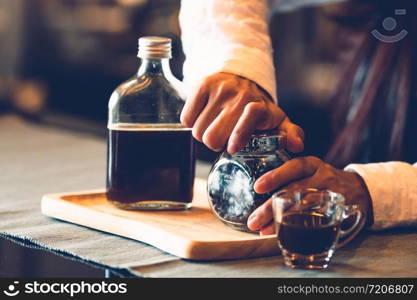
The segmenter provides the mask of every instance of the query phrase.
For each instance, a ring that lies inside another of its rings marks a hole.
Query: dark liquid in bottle
[[[171,201],[188,203],[192,202],[195,164],[194,151],[194,145],[191,130],[183,129],[154,129],[148,130],[144,127],[144,130],[127,131],[117,130],[109,130],[108,145],[107,198],[116,203],[133,203],[143,201]]]
[[[305,255],[318,254],[329,250],[335,241],[337,237],[339,226],[337,223],[332,222],[330,217],[321,214],[313,213],[306,214],[295,213],[284,216],[281,223],[277,223],[277,231],[278,241],[284,249],[292,253]]]

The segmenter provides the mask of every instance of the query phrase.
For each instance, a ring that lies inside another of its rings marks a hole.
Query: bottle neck
[[[142,59],[142,60],[141,64],[137,73],[137,76],[141,76],[146,74],[161,75],[162,75],[167,78],[170,78],[174,75],[172,75],[168,58],[163,58],[161,59]]]

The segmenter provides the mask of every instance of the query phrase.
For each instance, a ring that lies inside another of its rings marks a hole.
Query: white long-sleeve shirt
[[[268,24],[267,19],[269,11],[267,1],[261,0],[254,1],[190,0],[182,0],[179,18],[181,27],[183,48],[186,58],[183,68],[185,90],[190,93],[198,86],[201,80],[210,75],[219,72],[228,72],[245,77],[255,82],[262,87],[276,100],[276,85],[272,53],[271,41],[268,31]]]
[[[269,93],[273,99],[277,102],[275,73],[273,64],[271,40],[268,31],[268,18],[272,2],[284,5],[286,8],[299,5],[302,1],[288,0],[275,1],[257,0],[182,0],[180,15],[183,47],[186,57],[183,69],[185,89],[186,94],[194,90],[204,78],[218,72],[229,72],[249,79],[255,82]],[[417,163],[413,165],[402,162],[387,162],[385,163],[359,164],[348,165],[345,170],[356,172],[364,179],[372,199],[374,219],[372,229],[382,229],[399,226],[417,225]],[[303,0],[302,4],[311,3],[329,2],[329,0]]]
[[[272,55],[271,41],[268,30],[268,21],[272,11],[287,11],[302,6],[332,2],[338,2],[346,0],[228,0],[182,0],[179,18],[181,27],[183,48],[186,58],[183,68],[185,94],[193,92],[204,78],[218,72],[227,72],[242,76],[255,82],[269,93],[272,98],[277,102],[275,73]]]

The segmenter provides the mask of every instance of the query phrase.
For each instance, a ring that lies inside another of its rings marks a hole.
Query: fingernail
[[[260,232],[260,235],[269,235],[274,234],[275,231],[273,227],[268,227],[264,229],[263,228]]]
[[[259,190],[262,190],[262,186],[264,185],[266,180],[263,178],[261,178],[257,180],[254,185],[254,189],[258,194]]]
[[[253,213],[249,216],[248,221],[249,221],[256,217],[256,213],[255,212]]]
[[[231,144],[230,142],[228,149],[229,149],[229,153],[233,154],[233,153],[237,152],[238,148],[237,150],[237,146],[236,144],[232,142]]]
[[[256,217],[256,215],[254,216],[251,215],[248,220],[247,225],[250,230],[257,230],[259,226],[259,223]]]

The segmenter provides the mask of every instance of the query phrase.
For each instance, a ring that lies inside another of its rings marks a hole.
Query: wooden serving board
[[[89,191],[74,193],[48,194],[43,196],[41,208],[44,215],[140,241],[182,258],[197,260],[208,260],[229,259],[266,256],[279,253],[275,235],[263,236],[237,231],[230,228],[217,219],[209,207],[206,192],[206,181],[197,178],[195,182],[195,189],[192,209],[184,211],[132,211],[119,209],[108,202],[103,190]]]

